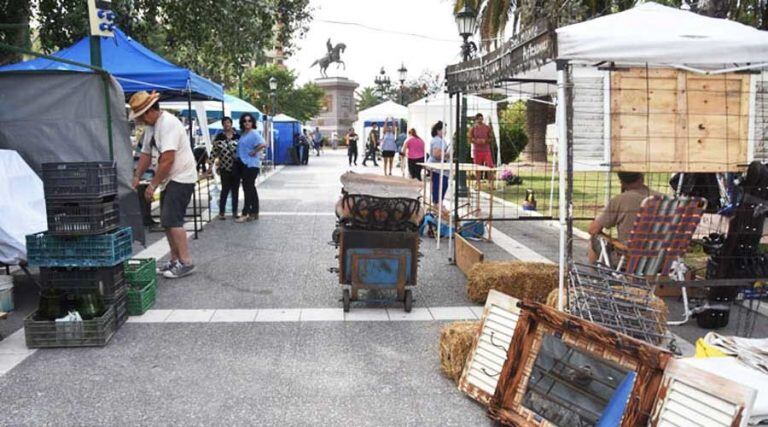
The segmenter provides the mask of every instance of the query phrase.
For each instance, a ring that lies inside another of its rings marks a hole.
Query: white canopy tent
[[[367,127],[366,122],[382,122],[386,119],[391,118],[398,120],[402,119],[407,121],[408,117],[408,108],[392,101],[388,100],[377,105],[360,111],[357,114],[358,119],[353,125],[355,131],[360,137],[358,141],[358,151],[365,154],[365,145],[368,134],[365,132]]]
[[[414,128],[424,141],[429,141],[431,126],[438,121],[449,123],[455,112],[451,107],[452,103],[450,97],[447,93],[438,93],[420,99],[408,105],[408,128]],[[497,102],[475,95],[465,95],[468,116],[473,116],[479,113],[483,114],[486,124],[490,124],[498,144],[500,138]],[[497,150],[496,164],[500,164],[500,150]]]
[[[733,68],[733,64],[747,65],[752,68],[768,65],[768,33],[733,21],[708,17],[686,11],[649,2],[623,12],[609,15],[557,29],[557,45],[558,59],[589,62],[612,61],[624,64],[646,64],[692,67],[699,66],[710,69]]]
[[[567,249],[568,194],[566,177],[579,160],[579,156],[589,152],[610,154],[611,132],[610,74],[597,67],[617,67],[638,66],[652,68],[675,68],[701,74],[719,74],[743,70],[763,70],[768,67],[768,33],[729,20],[712,18],[650,2],[629,10],[556,29],[556,39],[544,27],[532,28],[528,38],[511,42],[503,53],[492,52],[485,57],[448,67],[446,75],[450,92],[470,92],[484,86],[489,91],[508,94],[517,91],[537,95],[552,94],[554,84],[535,85],[531,81],[556,82],[560,203],[560,304],[562,308]],[[757,91],[766,89],[764,73],[752,77],[750,124],[750,158],[757,149],[752,147],[753,143],[766,138],[751,129],[765,127],[765,119],[757,126],[754,112],[757,101],[766,106],[766,99],[755,101]],[[598,96],[591,99],[578,89],[590,86]],[[588,112],[595,120],[585,132],[584,121]],[[511,65],[500,73],[495,65],[505,60]],[[579,150],[579,133],[584,138],[581,154]],[[568,153],[569,144],[573,149],[573,158]],[[600,150],[589,144],[601,144]]]

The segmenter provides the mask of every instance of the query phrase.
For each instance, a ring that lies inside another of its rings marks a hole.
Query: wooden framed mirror
[[[524,302],[519,304],[521,312],[495,394],[490,402],[489,413],[492,418],[506,425],[523,426],[549,426],[612,425],[633,426],[646,425],[653,408],[665,368],[672,355],[667,351],[541,304]]]

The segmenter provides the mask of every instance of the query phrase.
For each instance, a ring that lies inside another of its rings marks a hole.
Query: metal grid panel
[[[655,345],[662,345],[667,340],[666,327],[664,320],[665,316],[652,304],[654,299],[653,288],[645,278],[616,272],[604,267],[574,263],[570,269],[569,310],[572,314],[600,325]]]

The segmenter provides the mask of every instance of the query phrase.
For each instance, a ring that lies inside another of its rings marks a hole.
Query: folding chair
[[[615,251],[621,255],[615,270],[635,275],[656,278],[660,276],[670,276],[673,280],[683,282],[685,278],[686,268],[682,262],[682,258],[688,249],[694,232],[698,226],[707,204],[705,199],[697,197],[667,196],[651,196],[644,199],[638,212],[626,244],[621,243],[604,235],[600,236],[601,253],[598,261],[612,269],[608,248],[609,243],[613,246]],[[667,322],[671,325],[683,324],[689,320],[690,314],[686,288],[682,287],[684,310],[683,320]]]

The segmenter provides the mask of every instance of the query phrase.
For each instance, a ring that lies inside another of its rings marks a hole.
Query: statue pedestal
[[[328,77],[314,80],[315,82],[324,92],[323,106],[319,115],[310,121],[311,128],[319,127],[323,136],[330,140],[332,133],[336,131],[341,142],[348,130],[357,119],[356,109],[354,95],[354,91],[359,85],[355,82],[344,77]]]

